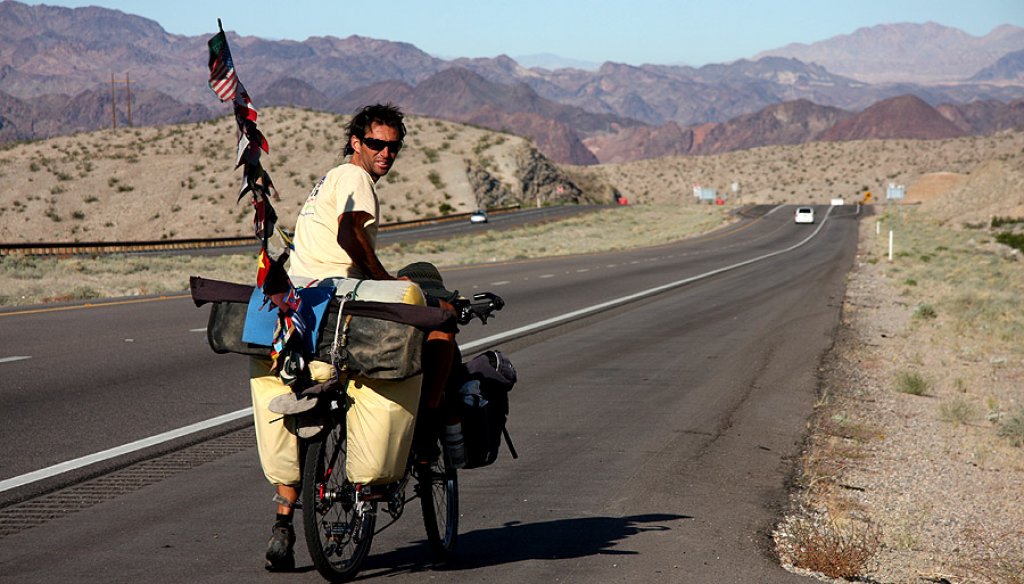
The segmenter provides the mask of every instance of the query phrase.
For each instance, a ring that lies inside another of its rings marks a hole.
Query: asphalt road
[[[856,209],[843,206],[815,226],[795,225],[788,207],[707,236],[658,248],[449,270],[445,281],[465,294],[488,289],[503,295],[508,307],[486,326],[470,324],[459,337],[463,344],[521,331],[498,343],[517,366],[521,380],[513,392],[509,428],[522,458],[513,462],[505,453],[493,467],[460,473],[462,518],[458,563],[431,567],[415,503],[400,521],[379,535],[360,577],[467,582],[810,582],[783,571],[769,558],[767,532],[785,496],[785,483],[815,398],[816,366],[831,343],[856,242]],[[158,447],[173,453],[156,457],[148,450],[0,493],[0,572],[17,582],[155,582],[322,581],[300,550],[298,574],[266,574],[261,559],[272,518],[271,489],[261,476],[249,429],[209,438],[247,423],[243,420]],[[0,481],[247,407],[245,357],[214,355],[204,344],[205,309],[195,309],[186,297],[0,316],[0,404],[6,420],[0,427]],[[601,310],[530,330],[531,324],[602,304]],[[38,498],[38,492],[94,474],[96,479]],[[751,263],[693,281],[697,276],[744,262]],[[152,460],[108,473],[140,457]],[[645,297],[630,297],[659,286],[663,290]]]

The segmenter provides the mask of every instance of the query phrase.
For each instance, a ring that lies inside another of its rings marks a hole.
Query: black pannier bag
[[[332,362],[332,347],[337,333],[337,345],[339,363],[350,375],[374,379],[403,380],[422,372],[422,349],[426,333],[421,329],[397,321],[347,314],[354,306],[351,301],[346,302],[347,309],[339,324],[339,313],[340,303],[335,298],[330,304],[322,321],[314,358],[321,361]],[[415,309],[420,307],[399,304]]]
[[[210,346],[217,353],[233,353],[257,356],[268,356],[271,347],[246,343],[242,339],[248,303],[254,287],[250,285],[213,280],[192,276],[190,280],[191,295],[197,307],[210,302],[212,306],[207,327],[207,335]]]
[[[425,330],[456,330],[455,316],[443,309],[398,303],[367,301],[346,301],[344,311],[348,326],[338,326],[339,297],[332,300],[320,325],[318,342],[313,353],[313,358],[330,362],[330,351],[336,330],[344,330],[344,338],[339,340],[339,357],[347,373],[354,376],[391,380],[405,379],[419,373],[421,369],[421,351]],[[253,292],[254,286],[192,277],[190,283],[193,300],[197,307],[209,303],[213,305],[207,329],[209,344],[216,353],[233,353],[269,357],[270,347],[246,343],[242,338],[249,300]]]
[[[514,459],[518,456],[505,427],[509,411],[509,393],[518,379],[510,361],[499,351],[488,351],[473,358],[464,365],[462,381],[458,391],[458,412],[460,416],[466,455],[466,470],[491,465],[497,458],[503,436]]]

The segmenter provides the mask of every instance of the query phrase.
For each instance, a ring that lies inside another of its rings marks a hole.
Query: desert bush
[[[941,420],[959,425],[966,424],[977,418],[978,412],[974,405],[961,396],[957,396],[951,400],[941,403],[939,407],[939,416]]]
[[[95,299],[101,297],[100,293],[92,287],[84,285],[80,285],[72,288],[66,295],[52,299],[57,301],[68,300],[86,300]]]
[[[1016,225],[1014,224],[1024,223],[1024,218],[1003,217],[999,216],[994,216],[991,220],[990,226],[993,228],[997,228],[1002,227],[1006,225]]]
[[[1001,423],[998,432],[999,436],[1008,440],[1013,446],[1020,447],[1024,446],[1024,409],[1020,409],[1012,416]]]
[[[920,374],[916,372],[901,372],[898,376],[896,390],[899,392],[919,396],[925,395],[931,387],[930,382]]]
[[[931,304],[925,303],[921,303],[916,306],[913,312],[912,317],[916,319],[920,319],[924,320],[937,318],[937,312]]]
[[[1008,232],[1002,232],[996,235],[995,240],[999,243],[1003,244],[1021,251],[1024,251],[1024,234]]]
[[[440,176],[437,172],[432,170],[428,173],[427,177],[433,186],[438,189],[442,189],[446,186]]]
[[[964,582],[974,582],[986,584],[1024,584],[1024,556],[1014,550],[1000,546],[995,542],[1006,542],[1021,541],[1024,536],[1024,531],[1019,530],[990,539],[975,536],[984,541],[978,554],[972,557],[958,561],[959,568],[958,572]]]
[[[816,572],[832,578],[852,579],[863,575],[869,561],[877,554],[881,539],[879,529],[869,524],[850,521],[837,522],[817,514],[811,517],[802,517],[791,519],[775,533],[783,556],[795,566]]]

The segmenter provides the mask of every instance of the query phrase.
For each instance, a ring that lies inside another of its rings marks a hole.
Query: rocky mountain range
[[[746,60],[698,67],[605,63],[596,70],[527,68],[508,57],[445,60],[428,55],[411,44],[361,37],[313,37],[303,41],[278,41],[228,34],[239,75],[259,106],[290,105],[346,114],[368,101],[392,101],[415,113],[514,132],[532,139],[541,151],[558,162],[577,164],[631,160],[673,154],[708,154],[765,145],[860,136],[947,136],[951,127],[962,133],[984,133],[1021,125],[1024,93],[1024,29],[1003,25],[982,38],[930,23],[883,25],[809,45],[792,45]],[[146,125],[206,119],[228,113],[207,87],[207,38],[168,34],[154,21],[118,11],[94,7],[73,9],[0,1],[0,141],[25,140],[110,126],[112,91],[117,100],[116,123],[125,125],[128,88],[123,81],[130,74],[133,123]],[[901,114],[901,107],[911,107],[920,129],[883,116]],[[870,122],[880,128],[863,129]]]
[[[768,56],[787,57],[818,64],[834,73],[869,83],[912,83],[929,84],[956,83],[970,78],[981,70],[990,66],[1008,53],[1019,50],[1024,41],[1024,29],[1007,25],[999,26],[983,37],[975,37],[960,30],[929,22],[922,24],[890,24],[861,28],[850,34],[838,36],[812,44],[797,43],[760,53],[754,59]]]

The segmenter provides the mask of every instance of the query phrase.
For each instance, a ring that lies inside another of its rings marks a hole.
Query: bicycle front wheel
[[[302,507],[304,530],[308,548],[315,567],[322,576],[332,582],[349,580],[355,576],[369,551],[375,531],[376,502],[356,502],[356,485],[346,480],[345,470],[346,454],[346,425],[342,422],[334,425],[307,448],[302,471]]]
[[[454,555],[458,532],[459,507],[458,502],[458,485],[456,469],[448,467],[443,455],[433,462],[420,462],[416,464],[417,490],[421,503],[423,518],[429,545],[434,556],[441,561],[449,560]]]

